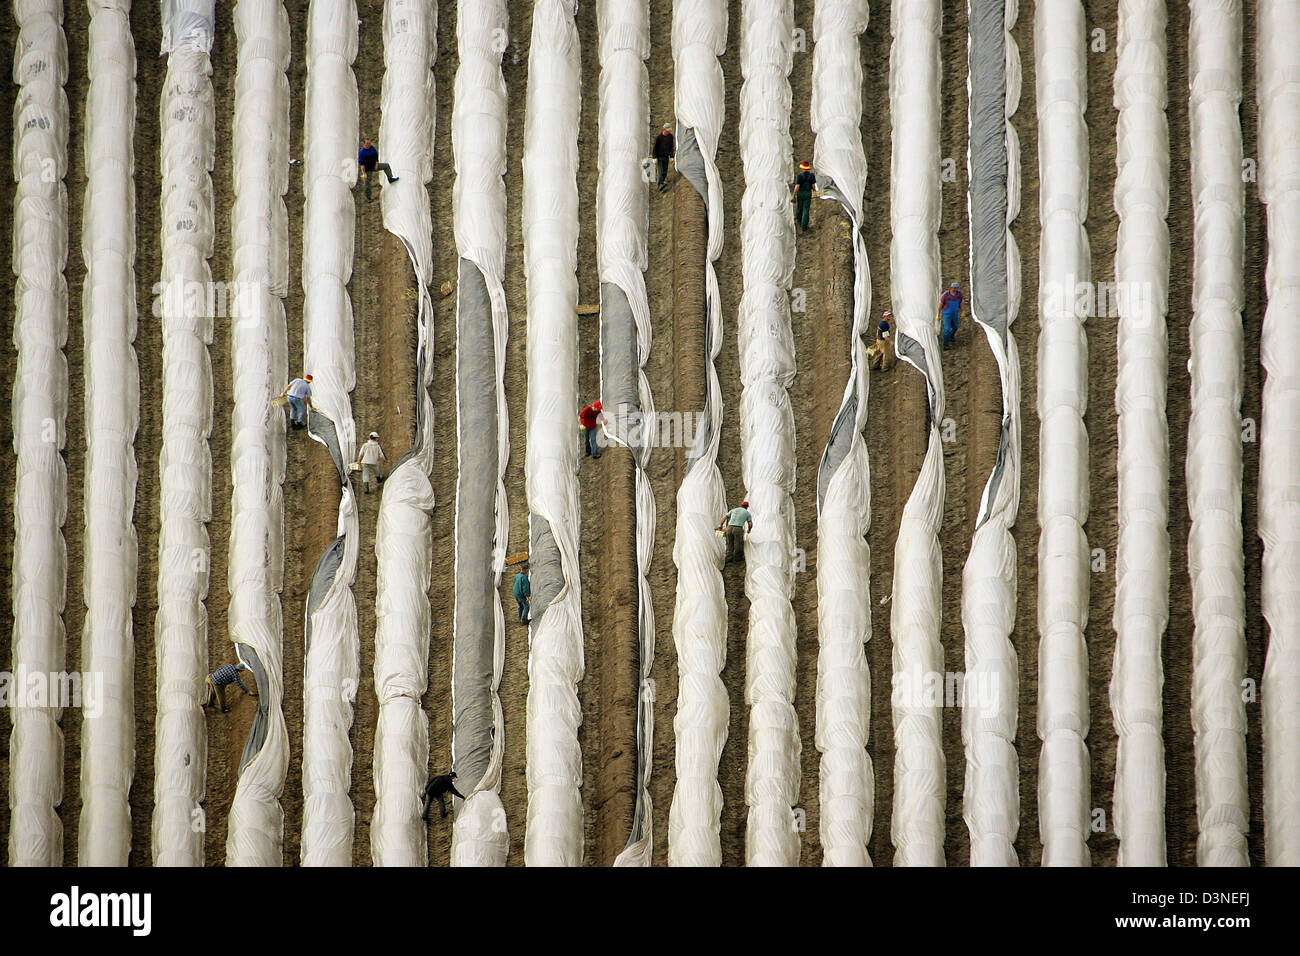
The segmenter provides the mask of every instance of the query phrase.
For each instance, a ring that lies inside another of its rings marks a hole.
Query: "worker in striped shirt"
[[[234,665],[225,664],[207,678],[207,685],[208,693],[203,707],[210,706],[214,700],[219,701],[222,713],[229,713],[229,708],[226,702],[225,693],[226,687],[233,683],[238,685],[245,695],[257,696],[256,691],[250,691],[242,682],[238,672],[250,669],[242,661]]]

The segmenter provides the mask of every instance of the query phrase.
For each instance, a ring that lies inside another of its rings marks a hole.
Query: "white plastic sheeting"
[[[431,218],[427,185],[431,177],[435,117],[433,64],[436,58],[437,6],[418,0],[387,0],[383,16],[385,74],[381,97],[380,143],[394,174],[401,180],[382,189],[384,226],[402,239],[411,258],[419,293],[417,361],[417,442],[384,482],[376,534],[377,577],[375,658],[373,669],[379,712],[374,751],[375,812],[371,822],[372,862],[382,866],[424,866],[428,859],[427,827],[420,821],[421,797],[429,765],[428,720],[420,701],[427,687],[430,616],[428,596],[432,559],[431,516],[435,503],[430,477],[433,458],[434,420],[428,389],[433,344],[428,286],[432,259]]]
[[[890,69],[892,139],[891,194],[891,284],[898,356],[918,368],[926,378],[929,407],[927,450],[917,481],[905,506],[896,543],[891,618],[893,681],[892,703],[896,753],[891,837],[897,866],[944,866],[945,761],[941,738],[940,708],[915,690],[943,672],[943,651],[940,643],[942,558],[938,538],[945,493],[940,423],[945,415],[945,394],[933,305],[939,284],[938,228],[940,223],[939,142],[939,40],[942,8],[938,0],[894,0],[890,23],[893,40]],[[917,422],[904,422],[902,427],[919,427]]]
[[[155,625],[157,678],[154,755],[153,865],[200,866],[204,861],[204,832],[193,823],[205,789],[207,738],[202,706],[207,695],[208,635],[206,601],[210,584],[208,522],[211,518],[212,464],[209,444],[213,411],[213,375],[208,348],[212,340],[214,316],[206,306],[212,276],[209,264],[215,237],[212,179],[215,145],[215,110],[210,58],[213,0],[207,0],[206,8],[190,11],[200,18],[185,40],[171,47],[159,110],[162,134],[162,264],[158,295],[163,341],[163,405],[157,615]]]
[[[1089,155],[1084,110],[1087,102],[1085,14],[1080,0],[1041,0],[1034,8],[1034,38],[1039,144],[1040,206],[1040,324],[1038,374],[1038,410],[1040,430],[1038,625],[1040,637],[1038,734],[1042,742],[1039,765],[1039,827],[1043,848],[1042,865],[1089,865],[1089,832],[1088,657],[1084,637],[1088,614],[1089,552],[1084,526],[1089,512],[1088,436],[1082,419],[1087,405],[1087,344],[1081,309],[1076,308],[1076,285],[1091,282],[1091,261],[1086,231]]]
[[[1193,0],[1190,5],[1190,75],[1191,189],[1194,212],[1194,274],[1190,337],[1191,413],[1189,422],[1186,476],[1191,528],[1187,544],[1194,624],[1191,711],[1195,748],[1199,863],[1207,866],[1248,865],[1249,802],[1246,765],[1246,710],[1240,687],[1247,670],[1242,516],[1242,449],[1244,204],[1242,131],[1238,113],[1241,98],[1242,14],[1239,0]]]
[[[1268,301],[1261,341],[1261,359],[1266,371],[1260,439],[1259,530],[1264,546],[1261,592],[1262,608],[1270,633],[1261,688],[1263,711],[1265,848],[1268,865],[1300,866],[1300,324],[1296,323],[1300,310],[1300,53],[1293,42],[1300,29],[1300,3],[1295,0],[1260,0],[1257,20],[1260,153],[1260,195],[1267,208],[1269,253],[1266,275]]]
[[[258,713],[244,752],[228,820],[226,859],[230,866],[278,866],[282,864],[283,813],[279,801],[288,767],[289,743],[283,712],[283,621],[279,595],[283,581],[285,437],[284,416],[269,412],[271,400],[281,392],[287,375],[287,341],[283,297],[287,291],[288,257],[287,215],[283,198],[288,186],[289,91],[286,71],[290,56],[288,16],[280,0],[240,0],[234,8],[237,55],[232,149],[235,198],[232,210],[232,254],[240,308],[232,323],[232,505],[228,581],[231,598],[227,622],[237,655],[251,665],[258,682]]]
[[[534,612],[530,626],[529,681],[526,724],[528,805],[524,861],[531,866],[578,866],[583,859],[583,825],[581,752],[577,734],[582,715],[576,688],[584,669],[578,549],[580,514],[573,415],[577,406],[577,236],[578,232],[577,141],[580,101],[579,52],[574,0],[538,0],[534,7],[530,44],[523,167],[524,262],[527,282],[527,369],[528,373],[526,487],[530,519],[530,551],[556,554],[559,569],[540,573],[534,563]],[[543,607],[537,599],[539,591],[547,599]]]
[[[724,115],[723,74],[717,58],[725,51],[727,36],[727,5],[719,0],[674,0],[672,46],[679,173],[682,169],[688,132],[695,162],[703,164],[708,225],[705,269],[708,337],[705,422],[690,453],[691,464],[677,494],[677,520],[673,559],[678,571],[673,627],[679,677],[677,711],[674,722],[676,783],[669,815],[669,865],[716,866],[721,864],[720,823],[722,796],[716,773],[728,729],[729,703],[720,675],[726,659],[726,602],[722,578],[723,548],[714,531],[725,508],[724,486],[716,462],[723,406],[715,362],[722,343],[722,314],[715,266],[723,244],[723,196],[715,157]]]
[[[355,0],[312,0],[307,24],[302,285],[304,290],[304,369],[312,371],[313,418],[320,412],[332,421],[344,468],[356,458],[356,437],[349,393],[355,386],[355,358],[351,301],[347,289],[354,263],[355,206],[351,191],[358,174],[354,156],[358,135],[358,92],[352,65],[359,41]],[[345,469],[338,518],[342,555],[324,594],[315,600],[323,569],[317,568],[309,610],[304,668],[302,865],[351,865],[355,813],[349,794],[353,753],[349,738],[360,665],[360,642],[353,586],[359,552],[359,526],[355,494]]]
[[[1115,209],[1119,219],[1115,264],[1119,319],[1116,406],[1118,418],[1118,532],[1114,624],[1116,639],[1110,692],[1112,713],[1118,738],[1113,807],[1120,866],[1163,866],[1165,862],[1164,790],[1165,779],[1161,692],[1163,684],[1161,649],[1169,609],[1169,459],[1166,403],[1168,355],[1166,322],[1170,253],[1167,217],[1169,197],[1169,139],[1166,115],[1165,8],[1163,0],[1120,0],[1114,102],[1118,110]]]
[[[791,601],[794,588],[794,548],[795,426],[788,390],[796,372],[789,297],[794,272],[795,236],[788,184],[794,179],[790,132],[793,0],[745,0],[742,7],[740,148],[746,183],[741,212],[743,292],[737,316],[742,388],[740,407],[742,482],[757,518],[746,545],[745,584],[750,603],[745,695],[750,709],[746,794],[748,808],[746,850],[747,865],[795,866],[799,862],[800,838],[792,809],[799,801],[801,747],[795,710],[796,627]]]
[[[853,322],[849,345],[851,372],[820,469],[817,573],[819,653],[818,657],[816,746],[821,754],[819,781],[820,831],[824,866],[871,866],[868,850],[874,814],[874,771],[867,747],[870,727],[870,677],[864,645],[871,638],[870,589],[870,480],[868,455],[863,435],[868,412],[868,370],[864,340],[871,309],[871,282],[866,247],[860,232],[867,168],[860,129],[863,79],[859,38],[869,22],[867,0],[817,0],[813,23],[813,77],[810,123],[815,134],[814,163],[824,195],[840,203],[851,222],[854,263]],[[848,445],[841,458],[831,463],[842,442]]]
[[[17,278],[13,338],[17,353],[11,404],[15,469],[12,611],[13,674],[60,673],[65,666],[66,547],[62,531],[67,511],[67,472],[63,455],[69,388],[66,356],[68,292],[64,277],[68,240],[66,176],[69,106],[63,89],[69,70],[61,0],[27,0],[13,4],[18,30],[12,73],[18,91],[13,114],[13,171],[17,187],[13,209],[13,271]],[[64,744],[60,723],[61,707],[14,707],[9,710],[12,727],[9,743],[10,866],[58,866],[63,861],[63,829],[56,808],[62,800]]]
[[[1020,805],[1018,756],[1015,746],[1018,717],[1018,657],[1012,640],[1017,604],[1017,553],[1012,531],[1020,504],[1021,423],[1020,408],[1021,374],[1017,342],[1011,330],[1019,309],[1020,255],[1009,225],[1018,214],[1020,186],[1019,141],[1009,119],[1018,109],[1021,80],[1019,50],[1010,33],[1018,14],[1016,0],[972,0],[970,4],[970,143],[968,154],[972,269],[970,303],[972,318],[981,326],[998,366],[1002,404],[999,450],[983,492],[971,546],[963,571],[962,620],[965,639],[965,694],[962,716],[962,735],[966,762],[963,813],[970,836],[971,866],[1015,866]]]
[[[494,382],[492,399],[496,409],[496,456],[493,492],[495,527],[474,530],[492,533],[492,584],[500,584],[505,545],[509,538],[509,505],[504,486],[504,474],[509,455],[509,420],[504,385],[508,315],[503,282],[506,258],[506,195],[503,177],[506,170],[507,94],[501,67],[509,16],[504,0],[492,0],[460,7],[457,19],[458,56],[452,132],[457,173],[453,196],[457,255],[477,267],[487,288],[491,314],[473,320],[490,319]],[[492,739],[487,764],[476,781],[459,774],[467,798],[453,822],[451,865],[502,866],[507,860],[509,844],[504,807],[499,795],[504,751],[504,721],[498,688],[504,664],[505,623],[498,585],[491,596],[492,665],[490,686],[479,706],[487,703],[490,713],[479,716],[491,725]],[[482,639],[473,629],[463,634],[459,615],[454,628],[457,643]],[[484,422],[461,418],[460,429],[481,429]],[[459,481],[478,480],[481,476],[462,466]],[[453,712],[460,713],[455,704],[458,675],[453,675]],[[460,575],[459,500],[458,492],[457,551]],[[462,757],[453,738],[453,763]],[[458,293],[458,310],[466,303]],[[458,362],[462,344],[458,337]]]
[[[130,0],[97,0],[90,5],[88,68],[90,83],[86,99],[85,166],[87,178],[82,225],[82,252],[86,267],[83,304],[86,451],[85,472],[84,599],[87,610],[82,637],[82,670],[104,681],[99,714],[85,713],[82,728],[81,799],[78,852],[80,865],[126,866],[130,845],[130,810],[128,801],[135,757],[133,608],[136,594],[137,543],[133,520],[137,471],[133,445],[139,418],[138,364],[133,344],[136,332],[134,167],[135,51],[129,23]]]
[[[617,362],[632,359],[637,369],[635,387],[640,423],[656,421],[653,400],[645,368],[653,336],[644,273],[648,263],[648,185],[641,172],[649,110],[649,82],[645,61],[650,52],[648,0],[602,0],[597,9],[601,63],[597,205],[597,247],[602,293],[602,394],[608,406],[604,331],[616,308],[606,309],[605,284],[616,285],[628,307],[635,336],[624,346],[635,355],[616,357]],[[655,620],[648,574],[654,547],[657,511],[647,470],[652,444],[638,436],[625,416],[613,415],[605,428],[614,440],[629,446],[635,461],[635,526],[638,587],[639,689],[637,721],[637,786],[633,828],[626,846],[615,859],[614,866],[649,866],[653,849],[652,804],[648,785],[653,764],[654,696],[650,679],[655,647]]]

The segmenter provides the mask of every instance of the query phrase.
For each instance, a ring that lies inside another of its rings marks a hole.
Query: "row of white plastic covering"
[[[719,58],[727,42],[727,4],[721,0],[674,0],[672,42],[677,140],[677,168],[705,198],[708,224],[705,276],[707,338],[705,427],[700,429],[689,455],[690,465],[676,497],[677,519],[673,559],[678,571],[673,628],[679,675],[677,710],[674,722],[676,783],[669,815],[669,865],[716,866],[721,864],[720,821],[723,798],[716,774],[728,728],[729,703],[720,675],[726,659],[726,602],[721,571],[723,553],[714,531],[725,508],[724,486],[716,462],[723,406],[715,362],[722,343],[722,314],[715,266],[723,244],[723,194],[715,157],[724,115],[724,81]]]
[[[972,0],[968,6],[970,23],[969,82],[970,145],[968,150],[971,269],[970,304],[972,317],[982,328],[999,370],[1002,409],[998,452],[983,490],[970,550],[963,572],[962,611],[967,693],[978,693],[978,699],[967,698],[962,713],[962,734],[966,763],[963,814],[970,836],[971,866],[1016,866],[1014,845],[1019,825],[1019,768],[1015,742],[1018,718],[1018,657],[1011,639],[1016,614],[1017,554],[1011,531],[1018,514],[1020,495],[1021,426],[1020,407],[1021,374],[1017,342],[1011,330],[1020,304],[1020,258],[1009,226],[1019,213],[1020,177],[1019,141],[1009,119],[1018,109],[1021,86],[1019,49],[1010,33],[1018,14],[1017,0]]]
[[[430,623],[429,588],[432,561],[431,516],[435,503],[430,477],[433,459],[434,420],[428,389],[433,344],[430,303],[427,292],[432,266],[432,226],[427,185],[431,178],[435,120],[433,67],[437,52],[437,7],[421,0],[387,0],[383,14],[385,72],[381,96],[380,144],[398,182],[382,189],[384,226],[403,241],[411,258],[419,293],[417,328],[417,428],[415,445],[391,472],[384,484],[376,534],[377,582],[374,677],[379,709],[374,758],[375,812],[371,824],[371,853],[376,866],[424,866],[428,860],[427,828],[420,821],[421,795],[429,765],[428,719],[420,701],[427,687]]]
[[[896,850],[894,865],[944,865],[945,762],[941,738],[940,708],[920,694],[908,692],[943,672],[943,653],[940,639],[942,558],[938,538],[945,493],[940,424],[944,418],[945,396],[939,346],[932,309],[939,278],[938,230],[940,223],[939,120],[941,4],[936,0],[894,0],[889,24],[894,39],[890,66],[890,97],[892,130],[891,207],[891,289],[898,355],[925,375],[929,403],[928,444],[920,472],[903,512],[895,550],[891,628],[893,643],[893,719],[896,754],[891,838]]]
[[[215,110],[210,55],[215,2],[207,0],[203,10],[192,10],[191,28],[169,47],[166,76],[160,102],[162,201],[161,319],[163,346],[163,405],[157,617],[155,627],[157,673],[152,860],[160,866],[201,866],[204,861],[204,831],[193,822],[205,792],[207,744],[204,710],[208,664],[207,598],[210,586],[208,522],[211,518],[212,464],[209,444],[213,412],[213,376],[208,348],[213,338],[213,312],[205,306],[212,278],[209,262],[215,241],[214,204],[211,176],[215,147]],[[163,19],[174,21],[173,4],[166,4]]]
[[[789,299],[795,260],[794,220],[787,185],[794,179],[790,132],[793,0],[745,0],[742,7],[740,148],[746,183],[741,212],[743,292],[737,316],[742,388],[740,407],[742,478],[753,512],[758,515],[746,547],[745,584],[750,604],[746,670],[746,701],[750,708],[746,795],[748,808],[746,854],[748,865],[795,866],[799,861],[800,839],[792,808],[799,803],[801,746],[795,709],[796,626],[791,602],[794,586],[794,547],[795,425],[788,390],[796,371]]]
[[[353,588],[359,552],[359,525],[355,494],[346,468],[357,456],[356,432],[349,395],[356,383],[352,305],[347,289],[354,264],[355,206],[351,191],[358,172],[353,155],[358,135],[358,90],[352,67],[359,41],[355,0],[312,0],[308,8],[303,176],[303,256],[302,260],[304,369],[312,373],[313,420],[324,414],[333,424],[335,447],[342,464],[337,539],[314,573],[307,611],[304,699],[302,865],[351,865],[355,812],[349,796],[353,755],[349,737],[360,666],[360,641]]]
[[[509,420],[504,385],[508,315],[504,289],[506,250],[506,173],[507,93],[501,68],[509,17],[504,0],[492,0],[461,7],[457,19],[458,55],[452,131],[457,173],[453,194],[455,233],[462,277],[457,297],[458,483],[456,525],[456,606],[452,692],[454,720],[453,765],[466,798],[453,824],[451,865],[502,866],[507,861],[509,842],[500,790],[504,747],[504,720],[498,689],[504,664],[505,624],[499,588],[509,528],[509,504],[503,483],[509,452]],[[476,507],[462,508],[468,497]]]
[[[1089,511],[1088,437],[1083,421],[1088,395],[1087,344],[1081,309],[1076,309],[1076,284],[1091,282],[1091,259],[1084,223],[1087,215],[1089,154],[1084,110],[1087,104],[1085,14],[1080,0],[1043,0],[1035,5],[1034,32],[1040,179],[1040,324],[1038,378],[1040,441],[1038,583],[1039,676],[1037,732],[1042,742],[1039,765],[1039,825],[1044,865],[1087,865],[1089,823],[1088,658],[1084,637],[1088,614],[1089,552],[1084,527]]]
[[[1262,610],[1271,630],[1261,689],[1263,710],[1265,837],[1269,865],[1300,866],[1300,324],[1296,323],[1300,310],[1300,54],[1294,42],[1300,30],[1300,3],[1295,0],[1260,0],[1257,24],[1260,137],[1260,195],[1267,207],[1269,254],[1266,277],[1269,300],[1263,326],[1261,353],[1267,376],[1264,383],[1260,457],[1259,524],[1263,543]]]
[[[136,328],[135,274],[135,194],[134,189],[135,51],[130,29],[128,0],[98,0],[90,6],[85,148],[86,187],[82,228],[82,252],[86,267],[83,305],[86,459],[84,599],[87,610],[82,638],[82,670],[103,681],[101,712],[85,713],[82,732],[81,799],[78,852],[82,866],[126,865],[130,846],[130,812],[128,796],[133,775],[135,750],[133,609],[136,592],[137,543],[133,520],[137,470],[133,446],[139,418],[139,378],[134,343]]]
[[[603,403],[617,412],[622,404],[635,404],[640,419],[610,414],[606,428],[614,440],[628,446],[635,462],[635,528],[638,589],[639,688],[637,718],[636,800],[633,827],[626,846],[615,859],[615,866],[649,866],[652,854],[652,804],[648,785],[653,763],[654,697],[649,684],[655,649],[655,621],[648,572],[653,555],[656,526],[656,507],[647,469],[653,443],[628,427],[633,422],[655,422],[653,398],[644,368],[650,353],[652,330],[644,273],[648,263],[648,191],[642,168],[649,115],[649,80],[645,62],[650,52],[648,0],[602,0],[597,9],[600,60],[598,185],[597,190],[597,250],[601,288],[601,358]]]
[[[870,677],[864,645],[872,636],[870,609],[870,472],[864,432],[868,410],[869,388],[865,341],[871,308],[870,270],[861,228],[867,167],[861,132],[863,74],[859,38],[869,22],[867,0],[817,0],[813,23],[813,77],[810,123],[815,135],[814,164],[824,196],[841,205],[852,227],[854,272],[852,330],[849,342],[850,374],[818,475],[818,655],[816,746],[821,754],[819,781],[820,831],[824,866],[870,866],[868,849],[874,814],[874,774],[868,743],[870,724]]]
[[[1165,780],[1161,693],[1163,682],[1161,648],[1169,611],[1169,441],[1166,408],[1168,350],[1166,326],[1170,249],[1166,219],[1169,201],[1169,139],[1166,115],[1166,16],[1164,0],[1120,0],[1114,102],[1119,112],[1116,135],[1118,171],[1114,191],[1114,206],[1119,218],[1115,263],[1119,315],[1116,402],[1118,421],[1118,534],[1114,623],[1116,634],[1110,701],[1118,741],[1113,803],[1114,824],[1119,843],[1119,866],[1163,866],[1165,862],[1164,792]]]
[[[279,595],[283,582],[285,437],[283,416],[268,414],[269,402],[280,393],[287,374],[287,339],[283,298],[288,285],[288,233],[284,197],[288,184],[289,89],[286,73],[290,57],[289,21],[281,0],[239,0],[233,11],[237,48],[234,121],[231,145],[235,198],[232,210],[232,253],[240,313],[232,320],[232,506],[228,577],[231,599],[227,624],[239,658],[251,666],[259,688],[258,711],[241,759],[238,782],[229,815],[226,856],[228,866],[278,866],[282,864],[283,813],[279,801],[288,767],[289,743],[283,712],[283,621]]]
[[[530,554],[535,554],[530,644],[526,730],[528,803],[525,855],[527,865],[578,866],[583,858],[582,768],[578,734],[582,714],[575,687],[585,672],[578,553],[580,518],[573,411],[577,406],[577,136],[580,102],[579,53],[574,0],[538,0],[533,9],[526,106],[523,199],[524,262],[527,282],[527,369],[528,375],[526,485],[530,522]]]
[[[1191,524],[1188,553],[1194,623],[1191,710],[1194,739],[1199,834],[1197,859],[1204,866],[1248,865],[1246,834],[1249,824],[1246,760],[1246,711],[1241,691],[1246,665],[1243,529],[1241,522],[1242,484],[1241,405],[1243,390],[1243,309],[1244,203],[1242,130],[1238,113],[1241,97],[1242,15],[1240,0],[1192,0],[1190,7],[1190,114],[1192,193],[1194,216],[1194,274],[1190,337],[1191,416],[1189,421],[1186,477]]]
[[[68,240],[66,176],[69,109],[63,88],[69,71],[61,0],[19,0],[13,6],[18,28],[12,75],[18,91],[14,109],[13,173],[17,186],[13,210],[13,271],[17,278],[13,336],[18,358],[12,387],[13,448],[16,461],[14,515],[12,607],[13,674],[63,672],[66,642],[63,619],[66,587],[66,547],[62,530],[67,512],[67,472],[63,455],[68,399],[68,370],[63,348],[66,342],[68,295],[64,277]],[[64,742],[59,723],[61,707],[11,707],[12,730],[9,741],[10,866],[54,866],[62,864],[63,830],[55,808],[62,800]]]

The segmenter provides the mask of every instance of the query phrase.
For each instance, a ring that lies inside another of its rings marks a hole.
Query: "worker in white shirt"
[[[312,375],[308,374],[301,378],[292,380],[285,388],[282,395],[287,397],[290,408],[292,427],[300,429],[306,425],[308,412],[312,409],[311,390]]]
[[[381,462],[386,462],[386,457],[378,441],[379,437],[378,433],[372,431],[367,442],[361,447],[358,460],[362,468],[363,485],[367,495],[371,490],[371,480],[374,476],[376,486],[379,480],[378,469]]]

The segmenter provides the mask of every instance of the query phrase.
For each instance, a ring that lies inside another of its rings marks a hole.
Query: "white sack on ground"
[[[207,599],[210,581],[210,543],[207,526],[211,518],[212,464],[209,443],[213,414],[214,387],[209,353],[215,316],[206,306],[212,277],[208,260],[213,253],[215,212],[211,178],[215,149],[215,108],[208,48],[213,32],[213,0],[205,0],[186,11],[192,30],[170,48],[160,106],[162,197],[162,269],[156,293],[162,327],[163,399],[162,447],[159,464],[161,489],[155,642],[157,668],[154,761],[153,864],[160,866],[201,866],[204,862],[204,831],[193,824],[204,797],[207,760],[206,721],[202,706],[207,695],[208,654]],[[164,5],[164,20],[179,13],[181,0]]]
[[[65,445],[69,387],[66,356],[68,293],[65,277],[68,239],[66,176],[69,108],[64,89],[69,70],[61,0],[31,0],[13,5],[18,28],[13,61],[13,82],[18,85],[14,113],[13,173],[17,186],[13,209],[12,269],[16,277],[13,339],[17,353],[11,396],[15,471],[13,505],[14,526],[12,576],[12,666],[14,675],[63,672],[66,665],[65,609],[67,566],[63,528],[67,513],[67,473],[62,451]],[[59,723],[62,707],[10,707],[8,860],[10,866],[58,866],[63,861],[63,827],[56,809],[63,798],[64,739]]]
[[[723,406],[715,363],[722,341],[722,314],[714,262],[721,253],[723,238],[723,194],[715,157],[724,115],[723,75],[717,58],[726,50],[727,6],[720,0],[674,0],[672,42],[678,172],[704,197],[708,222],[705,274],[707,339],[706,404],[689,458],[688,470],[677,493],[677,518],[673,560],[678,570],[673,626],[679,676],[677,711],[674,721],[676,782],[669,817],[669,865],[716,866],[721,864],[720,825],[722,798],[716,772],[728,729],[729,703],[720,675],[726,659],[726,603],[722,580],[723,546],[714,533],[725,507],[724,487],[716,462]]]
[[[124,866],[128,862],[131,832],[129,797],[135,761],[133,608],[136,596],[137,542],[133,520],[137,471],[133,444],[139,421],[139,377],[134,342],[136,333],[134,152],[132,139],[135,120],[135,50],[129,22],[130,0],[105,0],[91,4],[84,148],[86,184],[82,224],[82,253],[86,266],[83,297],[85,436],[85,510],[83,590],[86,612],[81,654],[82,670],[103,681],[99,714],[84,711],[80,778],[82,807],[79,823],[78,863],[90,866]]]
[[[433,349],[431,303],[427,292],[432,262],[431,218],[427,185],[431,178],[435,114],[433,65],[436,58],[437,7],[419,0],[387,0],[383,15],[385,73],[381,95],[380,146],[398,181],[382,189],[384,227],[401,239],[410,256],[418,289],[416,434],[414,446],[395,466],[383,485],[376,536],[377,581],[374,677],[379,710],[374,753],[375,812],[371,822],[371,854],[375,866],[426,866],[428,861],[427,827],[420,820],[423,789],[427,781],[429,760],[428,719],[420,701],[427,687],[430,622],[429,588],[432,561],[431,516],[435,503],[430,477],[433,459],[433,405],[428,393]]]

